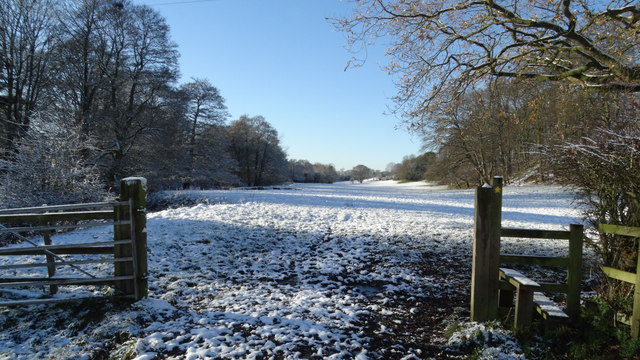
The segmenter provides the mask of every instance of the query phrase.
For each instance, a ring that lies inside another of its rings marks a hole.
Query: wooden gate
[[[121,181],[121,193],[118,201],[108,202],[0,210],[0,233],[12,233],[20,239],[23,243],[32,245],[27,247],[15,246],[0,248],[0,257],[21,257],[22,262],[0,265],[0,295],[9,289],[32,288],[48,288],[48,292],[40,296],[0,301],[0,306],[22,305],[69,301],[78,297],[65,297],[63,293],[53,297],[63,286],[105,285],[114,287],[114,293],[110,296],[137,300],[147,296],[148,291],[147,278],[146,219],[146,180],[142,178],[126,178]],[[107,241],[83,241],[75,243],[54,244],[53,235],[75,229],[101,228],[111,228],[114,236]],[[113,273],[89,271],[84,267],[96,264],[113,264]],[[56,274],[63,268],[74,276]],[[26,270],[33,272],[25,276],[15,275]],[[36,244],[38,232],[42,237],[42,244]],[[103,298],[106,296],[84,296],[83,298]]]

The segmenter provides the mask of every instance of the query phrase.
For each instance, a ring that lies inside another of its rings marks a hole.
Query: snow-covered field
[[[474,197],[473,190],[456,191],[418,183],[371,182],[363,184],[306,185],[296,184],[287,189],[170,192],[162,194],[164,203],[192,205],[148,213],[148,230],[150,298],[132,304],[75,303],[71,305],[40,305],[0,310],[0,359],[204,359],[227,358],[252,359],[395,359],[455,358],[455,352],[441,335],[449,320],[465,318],[468,306]],[[503,226],[561,229],[580,219],[571,202],[573,195],[553,186],[526,186],[504,188]],[[566,253],[566,243],[509,241],[503,245],[509,252]],[[56,235],[53,243],[77,242],[80,237],[93,241],[110,238],[109,228]],[[16,298],[29,293],[25,291],[0,291],[1,298]],[[60,297],[87,289],[62,289]]]

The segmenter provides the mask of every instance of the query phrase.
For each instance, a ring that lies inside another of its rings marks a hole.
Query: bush
[[[640,354],[640,341],[631,339],[629,327],[624,325],[616,324],[613,320],[617,311],[616,307],[612,306],[610,301],[600,297],[589,299],[582,312],[580,330],[576,335],[571,337],[570,341],[571,345],[568,352],[569,357],[573,359],[633,359]]]
[[[547,149],[547,154],[557,177],[564,183],[578,190],[578,200],[585,205],[585,217],[596,228],[598,223],[605,223],[629,226],[640,226],[640,121],[640,105],[633,96],[627,102],[623,102],[603,125],[595,129],[589,137],[584,137],[580,143],[568,144]],[[637,239],[601,234],[599,240],[590,243],[602,258],[604,265],[618,268],[629,271],[635,271],[638,245]]]
[[[78,130],[73,126],[56,121],[35,121],[24,138],[23,136],[16,149],[7,160],[0,161],[0,169],[2,173],[0,180],[0,207],[20,207],[98,201],[105,198],[106,193],[94,168],[88,165],[81,153],[88,148],[88,143],[83,140]]]

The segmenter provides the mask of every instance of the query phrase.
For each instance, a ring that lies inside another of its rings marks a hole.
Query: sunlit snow
[[[160,194],[166,203],[190,205],[148,213],[149,298],[120,309],[107,308],[92,321],[82,321],[83,314],[72,314],[60,306],[41,305],[0,310],[0,359],[90,358],[101,352],[138,359],[279,358],[378,359],[392,352],[399,358],[425,358],[422,350],[407,339],[390,345],[381,341],[410,336],[396,333],[408,319],[430,311],[447,313],[455,306],[466,308],[469,303],[449,304],[447,309],[434,309],[430,299],[465,298],[468,292],[473,221],[474,190],[451,190],[422,183],[400,184],[382,182],[324,185],[294,184],[285,189],[168,192]],[[566,229],[570,223],[579,222],[579,213],[572,205],[572,194],[551,186],[504,187],[503,226]],[[512,252],[538,252],[554,254],[566,251],[566,244],[529,242],[516,239],[503,244]],[[107,240],[112,236],[109,228],[56,235],[53,243]],[[0,291],[4,299],[43,293],[38,289],[31,291]],[[58,296],[80,295],[86,288],[62,289]],[[429,270],[432,264],[447,264],[446,271]],[[425,340],[437,334],[415,334]],[[0,262],[16,261],[5,256]]]

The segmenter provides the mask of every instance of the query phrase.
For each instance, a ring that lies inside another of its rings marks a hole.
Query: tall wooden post
[[[132,258],[132,261],[115,262],[114,276],[135,276],[133,281],[122,280],[117,283],[115,288],[124,294],[131,295],[137,300],[147,296],[148,292],[147,271],[148,273],[147,258],[146,213],[146,179],[136,177],[122,179],[120,186],[120,201],[126,203],[116,207],[116,221],[128,221],[130,224],[116,224],[114,231],[114,241],[131,240],[132,244],[114,245],[114,258]]]
[[[475,207],[475,220],[472,262],[471,307],[471,321],[486,321],[496,319],[498,315],[498,302],[499,264],[501,222],[502,194],[503,181],[501,177],[494,177],[492,186],[487,185],[476,188]]]
[[[569,262],[567,284],[568,282],[566,313],[573,319],[577,319],[580,309],[580,297],[582,277],[583,238],[584,226],[579,224],[571,224],[570,227],[569,252]]]

